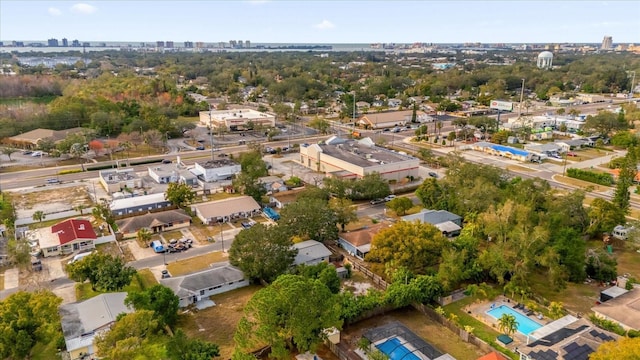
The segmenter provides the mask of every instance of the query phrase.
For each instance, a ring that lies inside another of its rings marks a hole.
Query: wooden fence
[[[352,265],[354,270],[361,272],[371,280],[375,286],[383,290],[384,290],[388,287],[388,283],[378,275],[374,273],[368,269],[364,266],[356,262],[353,262]]]

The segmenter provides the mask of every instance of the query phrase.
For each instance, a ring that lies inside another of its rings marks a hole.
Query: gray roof
[[[326,246],[319,242],[314,240],[309,240],[294,244],[293,247],[298,250],[297,254],[293,263],[297,265],[316,261],[316,260],[328,257],[333,253],[329,250]]]
[[[168,287],[173,290],[176,295],[180,298],[184,298],[200,292],[200,290],[208,289],[213,287],[243,280],[245,277],[243,271],[229,265],[222,266],[182,276],[164,279],[159,280],[161,284]]]
[[[322,153],[335,158],[363,168],[377,166],[383,164],[414,162],[418,161],[417,158],[408,155],[404,155],[375,145],[368,137],[360,140],[352,140],[336,138],[332,138],[325,141],[325,144],[313,144],[312,146],[316,146],[321,149]]]
[[[111,211],[126,209],[133,207],[143,206],[156,204],[166,202],[165,195],[164,193],[156,193],[140,196],[136,196],[129,198],[120,199],[116,199],[112,201],[110,207]]]
[[[133,312],[132,308],[128,307],[123,303],[128,293],[124,292],[102,294],[82,302],[68,304],[64,305],[59,308],[63,333],[67,344],[67,351],[79,348],[84,341],[79,340],[91,338],[94,331],[102,329],[114,322],[119,314]]]
[[[146,214],[123,219],[116,221],[116,224],[121,233],[128,233],[135,232],[142,228],[151,228],[153,226],[185,221],[192,218],[183,210],[181,209],[175,209],[177,210],[172,210]]]
[[[424,209],[418,213],[401,217],[405,221],[413,221],[418,220],[425,223],[429,223],[435,225],[441,224],[447,222],[451,222],[460,221],[462,218],[458,215],[452,213],[445,210],[430,210]]]

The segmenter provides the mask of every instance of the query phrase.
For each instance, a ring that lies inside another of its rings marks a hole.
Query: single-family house
[[[110,194],[127,189],[131,190],[133,189],[142,187],[142,180],[135,172],[133,168],[125,168],[121,169],[110,169],[99,171],[99,180],[105,189]]]
[[[259,204],[250,196],[238,196],[216,201],[212,201],[193,205],[191,207],[192,212],[205,224],[209,225],[221,222],[227,222],[239,219],[248,218],[260,214],[261,208]]]
[[[221,159],[217,160],[210,160],[202,162],[196,162],[194,167],[191,172],[206,182],[212,182],[224,180],[229,180],[241,171],[241,167],[239,163],[229,159]]]
[[[258,182],[264,184],[265,190],[269,193],[274,193],[288,190],[288,188],[285,184],[283,179],[277,176],[266,176],[258,178]]]
[[[389,108],[397,108],[401,106],[402,104],[402,100],[395,98],[390,98],[392,99],[388,99],[387,102]]]
[[[182,276],[163,279],[159,280],[161,284],[171,289],[179,299],[179,304],[181,308],[198,302],[210,296],[222,293],[249,285],[249,280],[245,278],[244,274],[241,270],[229,265],[225,265],[214,268]]]
[[[159,233],[189,227],[191,223],[191,217],[183,209],[174,209],[176,210],[171,210],[144,214],[123,219],[117,220],[116,223],[119,232],[126,238],[137,237],[137,232],[141,229],[146,229],[153,233]]]
[[[165,193],[155,193],[146,195],[120,199],[116,199],[111,202],[110,207],[111,213],[116,216],[135,215],[159,209],[168,208],[172,206],[171,202],[165,199]]]
[[[596,316],[618,323],[626,330],[640,330],[640,288],[636,287],[591,308]]]
[[[59,309],[63,334],[66,346],[66,350],[69,355],[69,360],[76,360],[93,359],[96,351],[94,344],[94,340],[96,336],[104,332],[108,331],[116,320],[119,314],[125,313],[131,313],[135,310],[125,305],[126,292],[119,292],[115,293],[107,293],[98,295],[85,301],[62,305]]]
[[[518,346],[515,351],[520,355],[520,360],[561,359],[588,359],[589,355],[596,351],[599,346],[608,341],[615,341],[619,336],[608,331],[598,328],[583,318],[579,319],[571,315],[568,315],[529,333],[526,345]]]
[[[381,230],[390,226],[388,223],[379,223],[377,224],[360,229],[339,234],[338,244],[350,254],[362,260],[370,250],[373,237]]]
[[[191,172],[179,163],[172,163],[168,164],[158,164],[148,167],[148,175],[155,181],[160,184],[177,183],[183,183],[191,186],[195,186],[198,184],[196,175]]]
[[[95,243],[97,236],[90,221],[82,219],[70,219],[61,222],[49,228],[42,228],[34,230],[35,234],[34,237],[38,239],[39,246],[42,251],[44,257],[69,254],[76,251],[95,249]]]
[[[297,253],[294,260],[294,265],[313,265],[317,264],[321,262],[328,262],[329,258],[332,254],[330,250],[323,244],[315,240],[307,240],[293,245],[293,248],[297,249]]]
[[[453,213],[443,210],[430,210],[425,209],[415,214],[409,215],[402,217],[402,220],[407,221],[418,221],[431,224],[438,228],[445,236],[449,237],[458,236],[462,228],[462,217]]]
[[[275,193],[270,196],[270,203],[275,204],[276,207],[280,209],[290,203],[295,202],[299,193],[303,191],[303,189],[295,189],[293,190],[283,191]]]
[[[546,143],[544,144],[530,143],[524,145],[524,149],[528,151],[533,152],[540,154],[545,154],[560,153],[564,152],[563,147],[556,143]]]
[[[559,140],[555,141],[555,143],[563,148],[563,152],[565,152],[586,147],[591,147],[595,146],[595,141],[591,140],[587,138],[579,138],[581,139]]]

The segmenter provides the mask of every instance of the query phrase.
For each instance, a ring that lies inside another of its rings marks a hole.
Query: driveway
[[[19,270],[16,268],[10,268],[12,269],[7,269],[4,273],[4,289],[8,289],[17,288],[19,285]]]

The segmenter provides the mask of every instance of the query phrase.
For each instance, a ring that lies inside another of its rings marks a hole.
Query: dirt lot
[[[92,202],[87,187],[83,185],[73,185],[75,186],[48,188],[45,189],[39,188],[30,189],[12,193],[12,195],[18,218],[29,218],[37,210],[43,211],[45,214],[69,210],[73,210],[74,207],[80,205],[91,206]]]

